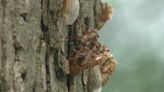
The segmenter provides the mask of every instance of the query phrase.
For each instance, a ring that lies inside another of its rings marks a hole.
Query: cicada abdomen
[[[79,12],[79,0],[64,0],[64,4],[63,9],[64,7],[63,12],[63,16],[66,23],[66,24],[70,25],[74,23],[76,20],[78,16]]]

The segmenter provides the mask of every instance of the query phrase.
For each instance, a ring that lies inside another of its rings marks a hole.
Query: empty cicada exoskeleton
[[[97,29],[101,29],[103,26],[107,21],[112,19],[112,14],[113,16],[114,9],[113,9],[111,4],[101,2],[97,4],[97,7],[98,11],[97,9],[98,13],[97,11],[95,19],[96,21],[95,20],[96,24],[95,26]]]
[[[73,24],[76,20],[78,16],[79,12],[79,0],[64,0],[64,2],[63,9],[64,7],[63,12],[63,16],[66,23],[67,24],[69,25]]]
[[[107,83],[108,79],[109,76],[114,72],[117,62],[116,60],[110,52],[108,58],[104,63],[102,63],[101,67],[100,65],[101,75],[101,79],[102,85],[105,85]]]

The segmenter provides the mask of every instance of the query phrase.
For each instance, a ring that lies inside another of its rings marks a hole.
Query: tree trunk
[[[61,14],[62,14],[63,4],[63,0],[0,0],[0,92],[66,92],[70,91],[71,92],[92,92],[87,88],[88,76],[88,72],[84,71],[74,78],[70,80],[68,75],[69,71],[67,56],[71,53],[71,49],[76,44],[71,42],[68,38],[73,36],[80,35],[80,31],[84,28],[80,25],[83,24],[87,29],[90,27],[94,27],[95,23],[94,22],[95,5],[98,0],[80,0],[80,10],[78,20],[73,24],[69,26],[66,24]],[[91,69],[90,71],[96,76],[93,72],[97,69]]]

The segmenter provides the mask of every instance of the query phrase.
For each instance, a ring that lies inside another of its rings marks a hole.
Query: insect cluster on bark
[[[113,9],[112,6],[106,3],[99,3],[101,4],[97,5],[101,11],[95,16],[96,18],[95,28],[89,28],[89,29],[84,31],[82,35],[82,37],[77,37],[77,42],[78,40],[79,45],[74,48],[73,53],[72,55],[68,57],[69,64],[70,68],[70,74],[72,77],[77,76],[82,70],[92,68],[98,65],[100,66],[101,78],[101,80],[100,80],[102,85],[106,84],[108,79],[108,76],[111,75],[114,70],[115,70],[116,60],[110,52],[108,48],[100,43],[99,42],[98,40],[99,38],[98,30],[106,23],[106,21],[111,19],[113,13]],[[69,25],[73,24],[76,19],[77,19],[79,11],[79,1],[77,0],[64,0],[64,6],[63,15],[66,23]]]
[[[108,48],[100,43],[98,42],[99,34],[98,36],[98,31],[96,29],[90,28],[89,30],[84,32],[82,38],[80,39],[79,40],[80,45],[76,46],[76,47],[73,52],[73,55],[68,58],[68,59],[70,63],[70,75],[73,76],[77,76],[82,70],[94,67],[94,66],[98,65],[100,66],[101,76],[101,81],[103,85],[107,82],[107,79],[110,74],[114,71],[115,67],[116,61],[112,54],[110,53]]]

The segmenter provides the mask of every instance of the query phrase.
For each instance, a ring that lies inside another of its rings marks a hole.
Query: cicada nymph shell
[[[63,12],[63,16],[66,23],[67,24],[69,25],[73,24],[76,20],[78,16],[79,12],[79,0],[64,0],[64,2],[63,9],[64,7]]]
[[[95,28],[100,29],[102,28],[107,21],[112,19],[112,16],[114,12],[114,9],[113,9],[111,4],[105,3],[100,2],[100,3],[97,4],[97,9],[98,13],[97,11],[96,15],[95,19],[96,17],[95,21],[96,19],[96,23]]]
[[[100,17],[100,20],[106,22],[107,20],[111,20],[112,18],[112,17],[114,10],[112,7],[112,5],[107,3],[102,3],[101,7],[102,11],[102,13]]]
[[[116,67],[117,61],[110,52],[109,54],[110,54],[107,60],[100,66],[101,74],[101,79],[102,85],[105,85],[108,81],[108,77],[114,72]]]

